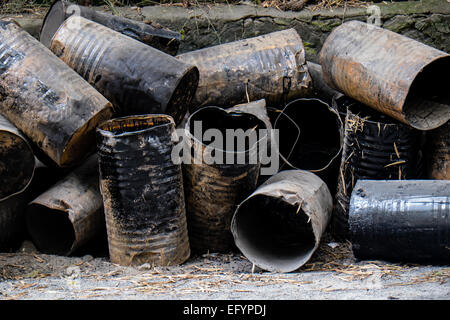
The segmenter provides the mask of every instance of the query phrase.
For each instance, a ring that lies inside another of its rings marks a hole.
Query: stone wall
[[[306,9],[299,12],[283,12],[274,8],[264,8],[250,4],[228,5],[221,4],[189,8],[184,8],[177,6],[149,6],[141,9],[133,8],[118,8],[119,15],[147,22],[153,21],[182,33],[184,40],[180,48],[180,53],[231,41],[256,36],[275,31],[291,28],[295,28],[303,39],[308,59],[317,62],[319,52],[325,39],[332,29],[345,21],[353,20],[368,21],[375,11],[371,13],[365,8],[339,8],[332,10],[321,10],[313,11]],[[380,22],[383,27],[420,41],[444,51],[450,52],[450,4],[445,0],[424,0],[414,1],[377,4],[380,10]],[[30,33],[37,36],[43,16],[37,16],[15,17]]]

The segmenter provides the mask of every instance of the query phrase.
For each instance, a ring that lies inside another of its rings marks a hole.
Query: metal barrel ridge
[[[198,80],[198,69],[194,66],[188,65],[171,56],[99,24],[78,16],[71,16],[63,23],[52,39],[50,47],[53,53],[75,70],[118,108],[118,112],[122,116],[145,114],[167,114],[173,117],[177,125],[182,120],[196,91]]]
[[[190,257],[190,250],[187,229],[181,165],[173,163],[171,155],[174,144],[171,137],[175,132],[175,124],[172,117],[165,115],[143,115],[119,118],[108,121],[99,126],[97,133],[101,193],[103,198],[110,256],[110,261],[123,265],[139,265],[145,263],[162,266],[181,264]]]
[[[369,106],[417,129],[424,130],[429,130],[439,127],[450,119],[450,99],[448,93],[448,83],[442,80],[444,76],[450,73],[450,58],[449,54],[388,30],[357,21],[350,21],[339,26],[333,30],[326,40],[320,53],[320,61],[322,66],[324,82],[331,87]]]
[[[8,197],[21,192],[25,190],[32,181],[35,169],[35,158],[33,151],[26,138],[21,134],[17,128],[4,117],[0,115],[0,181],[4,182],[0,185],[0,201],[4,200]]]
[[[362,260],[367,259],[373,260],[378,259],[400,262],[427,262],[446,263],[450,262],[450,181],[444,180],[417,180],[385,181],[359,180],[356,184],[351,196],[349,220],[352,249],[355,257]]]
[[[69,255],[85,243],[92,239],[100,232],[104,230],[103,200],[99,188],[98,166],[97,155],[92,155],[88,160],[45,192],[29,203],[26,216],[27,228],[33,242],[38,250],[43,253]]]
[[[256,188],[261,162],[257,156],[260,146],[266,142],[267,135],[257,136],[252,142],[250,138],[242,148],[227,148],[225,141],[222,147],[217,146],[215,151],[207,152],[210,145],[201,139],[208,129],[220,131],[224,137],[227,129],[233,129],[259,133],[259,129],[266,129],[265,123],[253,114],[240,111],[230,111],[217,107],[205,107],[194,112],[189,118],[185,128],[186,143],[192,147],[190,162],[183,165],[186,202],[186,207],[191,248],[198,252],[227,252],[233,248],[233,239],[230,228],[232,216],[237,205]],[[196,135],[196,125],[200,122],[202,126],[200,130],[201,137]],[[226,156],[231,157],[233,161],[227,161]],[[242,161],[238,160],[242,156]],[[201,160],[196,163],[196,159]]]
[[[62,0],[56,0],[51,6],[44,19],[40,33],[40,40],[45,46],[50,47],[52,37],[67,18],[73,15],[81,16],[89,20],[96,22],[109,28],[155,48],[170,55],[176,55],[180,44],[181,34],[152,23],[148,24],[130,19],[101,12],[95,10],[84,6],[77,5],[68,1]]]
[[[450,121],[444,125],[438,128],[433,130],[427,131],[426,145],[427,165],[427,178],[431,179],[442,180],[450,180]]]
[[[358,179],[391,180],[416,179],[420,178],[423,159],[421,147],[421,131],[403,124],[387,116],[377,112],[359,103],[348,104],[345,125],[344,143],[342,152],[336,197],[336,204],[332,220],[332,227],[334,235],[341,240],[348,238],[348,214],[350,198],[353,189]],[[342,101],[344,103],[348,103],[347,99]]]
[[[263,269],[275,272],[291,272],[296,270],[306,263],[318,247],[321,238],[326,228],[332,212],[332,196],[326,184],[317,176],[310,172],[302,170],[286,170],[271,177],[237,207],[232,220],[231,229],[236,245],[251,262]]]
[[[0,20],[0,113],[4,116],[19,129],[57,165],[63,167],[73,166],[83,158],[95,145],[95,128],[98,123],[110,118],[113,114],[112,104],[107,100],[75,72],[71,69],[34,38],[12,22]]]
[[[239,104],[264,98],[269,106],[282,104],[286,101],[306,95],[310,89],[311,80],[305,60],[305,51],[300,37],[294,28],[256,37],[228,43],[198,50],[178,55],[178,59],[186,63],[196,65],[200,73],[199,85],[192,105],[193,111],[203,106],[208,106],[212,105],[226,108]]]

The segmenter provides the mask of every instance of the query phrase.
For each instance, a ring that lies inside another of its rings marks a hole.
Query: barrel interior
[[[99,129],[105,131],[110,132],[114,135],[119,135],[127,133],[133,133],[153,128],[158,126],[167,125],[174,122],[173,121],[170,116],[160,115],[153,116],[136,116],[114,119],[106,122],[99,126]]]
[[[29,233],[34,243],[40,252],[51,254],[67,255],[70,251],[75,241],[75,231],[67,212],[53,209],[47,207],[39,204],[30,204],[27,213],[26,220]]]
[[[32,178],[35,165],[35,159],[32,151],[29,145],[19,136],[13,133],[6,131],[0,131],[0,179],[3,183],[0,187],[0,199],[21,191],[28,185]]]
[[[51,7],[44,21],[40,35],[40,42],[46,46],[46,47],[50,47],[51,41],[56,32],[61,25],[65,19],[65,7],[62,1],[56,1]]]
[[[447,122],[450,118],[450,90],[448,90],[448,81],[445,80],[445,76],[450,74],[450,56],[445,56],[430,63],[416,76],[410,88],[403,107],[403,112],[408,123],[417,129],[424,130],[428,130],[436,128]]]
[[[255,195],[240,205],[234,217],[235,235],[236,243],[241,250],[251,261],[256,263],[256,259],[262,265],[275,267],[268,269],[294,270],[299,267],[299,262],[310,255],[314,249],[316,244],[312,226],[303,210],[296,206],[290,205],[281,199],[263,195]]]

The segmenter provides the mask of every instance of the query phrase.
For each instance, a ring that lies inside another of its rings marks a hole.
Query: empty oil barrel
[[[337,111],[321,100],[313,98],[302,98],[291,101],[281,110],[271,112],[273,128],[279,131],[279,152],[283,163],[280,169],[285,169],[289,168],[294,169],[308,170],[316,174],[325,181],[331,190],[335,191],[339,167],[339,161],[338,157],[342,148],[343,125],[340,117]]]
[[[72,15],[80,16],[103,25],[111,29],[151,46],[168,54],[175,55],[178,50],[181,38],[181,34],[162,27],[159,25],[151,23],[149,24],[110,14],[97,11],[88,7],[77,5],[65,0],[56,0],[51,6],[44,19],[40,33],[40,40],[45,46],[50,47],[52,38],[63,22]]]
[[[117,107],[119,114],[124,116],[142,114],[167,114],[172,116],[178,124],[183,118],[195,93],[198,82],[198,71],[196,67],[188,65],[171,56],[99,24],[77,16],[73,16],[67,19],[61,26],[53,37],[50,48],[54,53],[82,76]]]
[[[192,249],[198,252],[225,252],[232,249],[234,244],[230,229],[231,219],[237,205],[255,189],[261,165],[258,155],[258,146],[266,142],[267,134],[265,123],[250,113],[234,111],[228,112],[220,107],[205,107],[194,112],[186,122],[185,137],[190,148],[189,157],[183,166],[189,236]],[[238,129],[248,134],[248,139],[244,138],[233,146],[228,143],[235,138],[229,132],[238,133]],[[221,139],[223,143],[218,143]]]
[[[25,137],[20,133],[18,129],[11,124],[7,119],[0,115],[0,181],[2,181],[0,188],[0,201],[15,194],[22,192],[30,183],[32,180],[35,168],[35,157],[31,148]]]
[[[300,170],[288,170],[280,172],[268,180],[239,205],[233,217],[231,228],[236,245],[251,262],[263,269],[276,272],[290,272],[296,270],[308,261],[318,246],[322,235],[326,228],[332,212],[332,197],[328,188],[322,180],[311,172]]]
[[[99,232],[104,231],[104,223],[103,202],[99,187],[98,165],[97,156],[93,155],[88,160],[59,182],[30,202],[27,209],[26,219],[28,231],[35,246],[41,252],[52,254],[69,255],[82,245],[96,236]]]
[[[426,135],[426,139],[427,171],[427,178],[431,179],[444,180],[450,180],[450,121],[438,128],[433,130],[427,131]]]
[[[392,261],[411,262],[433,262],[446,263],[450,262],[450,181],[443,180],[372,181],[366,180],[359,180],[356,184],[351,196],[349,220],[352,249],[356,259],[380,259]]]
[[[59,166],[71,166],[85,157],[89,150],[95,148],[95,128],[98,123],[110,118],[113,113],[112,105],[97,91],[40,43],[14,23],[0,20],[0,112],[19,129],[52,160]]]
[[[141,115],[114,119],[106,122],[97,129],[100,176],[100,187],[103,198],[111,262],[123,265],[137,265],[145,263],[163,266],[179,264],[189,259],[190,251],[187,229],[181,165],[173,163],[171,155],[174,144],[171,137],[175,132],[175,124],[172,118],[166,115]]]
[[[196,65],[200,73],[199,85],[192,105],[194,110],[204,106],[230,107],[240,103],[257,100],[264,98],[269,106],[281,104],[288,100],[304,96],[310,89],[311,79],[307,69],[305,57],[305,51],[300,36],[293,28],[256,37],[210,47],[178,55],[178,59],[186,63]]]
[[[341,160],[337,191],[335,200],[336,204],[332,219],[332,229],[336,237],[342,240],[348,238],[348,212],[350,197],[354,186],[358,179],[391,180],[415,179],[420,177],[422,164],[421,139],[421,132],[409,126],[403,124],[390,117],[375,111],[359,103],[348,106],[345,126],[344,143]]]
[[[322,68],[324,81],[331,87],[373,108],[409,125],[421,130],[430,130],[438,127],[450,119],[450,102],[448,94],[448,83],[442,79],[450,73],[450,55],[446,53],[391,31],[357,21],[349,21],[335,28],[327,38],[320,53],[320,61]]]

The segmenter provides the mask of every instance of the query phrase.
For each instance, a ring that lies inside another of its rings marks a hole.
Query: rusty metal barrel
[[[233,217],[231,228],[236,245],[251,262],[263,269],[275,272],[290,272],[297,269],[307,262],[318,247],[321,238],[326,228],[332,212],[332,197],[326,184],[317,176],[310,172],[302,170],[287,170],[279,173],[269,179],[239,205]]]
[[[189,258],[190,250],[187,229],[181,165],[172,161],[172,150],[174,146],[172,136],[175,132],[175,124],[172,118],[166,115],[144,115],[119,118],[108,121],[98,127],[97,134],[100,175],[100,187],[103,198],[111,262],[123,265],[139,265],[145,263],[162,266],[181,264]]]
[[[334,235],[341,240],[348,238],[348,214],[350,198],[353,188],[359,179],[390,180],[416,179],[421,177],[423,159],[421,147],[421,132],[390,117],[375,111],[359,103],[348,105],[345,125],[344,144],[342,153],[336,198],[336,204],[332,219],[332,227]]]
[[[378,259],[405,262],[431,262],[446,263],[450,262],[450,181],[444,180],[423,180],[381,181],[359,180],[356,184],[351,196],[349,220],[352,247],[355,257],[359,259]]]
[[[35,166],[35,157],[31,148],[26,138],[20,133],[18,129],[5,118],[0,115],[0,181],[2,181],[0,188],[0,201],[15,194],[22,192],[31,182],[34,174]]]
[[[61,59],[82,76],[117,107],[120,115],[157,114],[161,113],[171,115],[177,124],[182,120],[188,108],[197,87],[198,79],[198,69],[194,66],[188,65],[171,56],[99,24],[77,16],[72,16],[63,23],[54,36],[51,42],[50,49]]]
[[[96,22],[109,28],[171,55],[176,55],[180,44],[181,36],[180,32],[175,32],[154,23],[149,24],[110,14],[97,11],[88,7],[77,5],[65,0],[56,0],[51,6],[44,19],[40,33],[40,40],[45,46],[50,47],[52,37],[56,32],[62,23],[68,18],[73,15],[80,16],[92,21]]]
[[[178,59],[186,63],[196,65],[200,73],[199,85],[192,105],[194,110],[204,106],[230,107],[245,102],[257,100],[264,98],[269,106],[283,104],[287,101],[305,95],[310,89],[311,79],[307,68],[304,49],[301,38],[293,28],[256,37],[228,43],[198,50],[178,55]]]
[[[97,156],[93,155],[87,161],[45,192],[29,203],[26,216],[27,228],[33,242],[40,252],[51,254],[68,255],[93,238],[100,232],[104,230],[104,224],[103,201],[100,193]]]
[[[439,127],[450,119],[450,99],[448,93],[448,83],[442,80],[450,73],[450,55],[446,53],[391,31],[357,21],[349,21],[335,28],[327,38],[320,53],[320,61],[323,71],[323,80],[331,87],[369,106],[417,129],[424,130],[429,130]]]
[[[192,249],[198,252],[226,252],[232,249],[234,245],[230,227],[232,216],[237,205],[255,189],[261,164],[258,154],[258,148],[261,144],[266,143],[267,134],[258,130],[266,130],[265,123],[252,114],[239,111],[229,111],[216,107],[205,107],[194,112],[189,118],[185,128],[186,143],[191,147],[188,157],[183,166],[189,236]],[[254,139],[249,138],[231,147],[226,143],[235,138],[226,134],[226,130],[241,131],[250,134],[255,133]],[[218,145],[212,146],[212,136],[207,137],[209,130],[215,130],[217,138],[213,142]],[[222,146],[216,143],[223,137],[227,140],[222,142]]]
[[[427,178],[431,179],[442,180],[450,180],[450,121],[444,125],[438,128],[433,130],[427,131],[426,135],[426,139],[427,173]]]
[[[95,148],[95,128],[98,123],[110,118],[113,113],[112,105],[97,91],[40,43],[14,23],[0,20],[0,112],[19,129],[53,161],[60,166],[70,166],[75,164],[85,157],[89,150]]]

